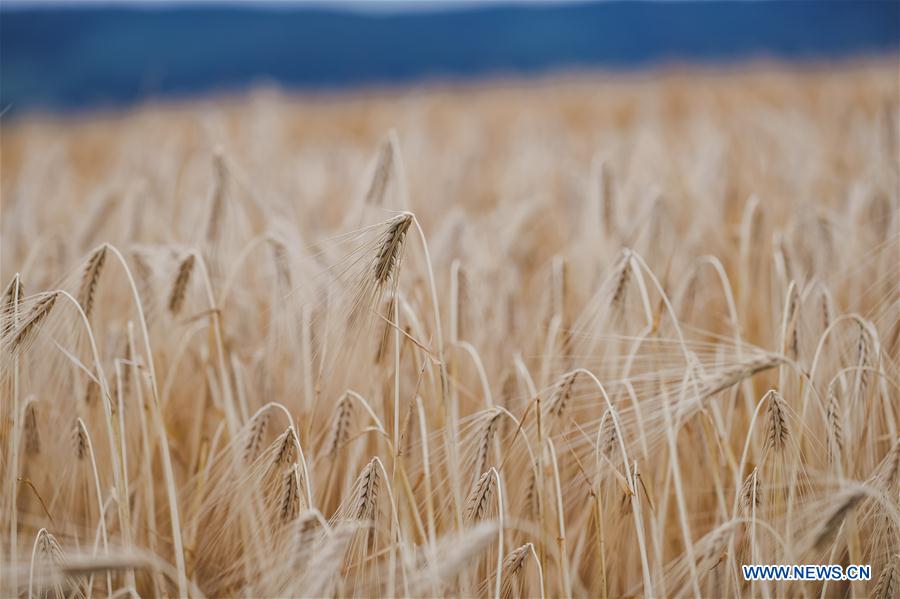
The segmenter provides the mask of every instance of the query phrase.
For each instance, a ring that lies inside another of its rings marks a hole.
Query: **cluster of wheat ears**
[[[481,596],[485,597],[748,596],[900,596],[900,228],[896,65],[870,64],[814,73],[761,69],[740,74],[673,74],[650,80],[573,81],[335,99],[289,98],[264,90],[243,99],[159,106],[74,120],[28,118],[2,126],[2,219],[0,596]],[[749,563],[872,564],[869,582],[745,582],[739,566]]]

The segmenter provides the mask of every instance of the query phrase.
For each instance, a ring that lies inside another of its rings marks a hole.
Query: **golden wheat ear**
[[[169,295],[168,306],[170,312],[174,317],[179,313],[184,303],[188,287],[194,267],[195,261],[195,256],[192,252],[182,260],[179,264],[175,279]]]
[[[771,388],[767,393],[764,399],[768,405],[768,415],[766,439],[767,439],[767,447],[772,449],[777,453],[783,453],[789,436],[789,430],[787,424],[786,411],[786,405],[784,400],[780,393]]]
[[[2,311],[5,312],[13,310],[24,297],[24,288],[19,274],[17,273],[10,281],[4,290],[2,297]]]
[[[271,416],[269,410],[264,410],[254,416],[250,424],[250,428],[246,435],[246,439],[244,444],[243,457],[245,462],[249,464],[256,460],[260,452],[262,442],[267,430]]]
[[[503,562],[502,573],[503,577],[500,596],[504,599],[511,599],[521,595],[522,587],[522,582],[521,578],[525,571],[525,567],[529,558],[533,552],[533,547],[532,543],[527,543],[507,554]]]
[[[8,348],[12,353],[24,346],[38,331],[42,323],[50,314],[59,296],[59,292],[51,292],[38,300],[24,317],[18,327],[14,328],[8,336]]]
[[[104,244],[92,252],[87,261],[82,275],[77,296],[78,301],[82,308],[87,319],[90,320],[93,308],[97,286],[105,264],[108,247],[108,244]]]
[[[891,556],[886,567],[884,567],[877,581],[872,593],[873,599],[895,599],[900,596],[900,556]]]
[[[216,243],[220,239],[226,196],[226,187],[228,179],[228,170],[224,152],[221,147],[216,147],[213,152],[212,158],[213,170],[213,187],[211,192],[209,213],[207,218],[206,239],[208,244]]]
[[[277,288],[282,295],[291,290],[292,286],[291,262],[288,248],[286,243],[282,240],[274,235],[269,235],[267,239],[271,252],[272,261],[276,275]]]
[[[345,392],[335,406],[335,414],[332,421],[332,425],[326,445],[325,455],[330,459],[334,459],[337,455],[339,450],[347,444],[350,438],[350,426],[353,415],[353,404],[351,395]]]
[[[366,204],[380,206],[384,204],[385,196],[394,166],[394,146],[389,136],[383,140],[379,146],[374,169],[368,188],[364,197]]]
[[[21,282],[20,275],[17,273],[11,280],[3,292],[2,299],[0,305],[0,339],[5,338],[17,324],[21,304],[24,297],[24,288]]]
[[[751,513],[761,507],[761,502],[760,485],[758,468],[754,468],[750,475],[745,479],[741,491],[741,504],[743,508],[747,513]]]
[[[402,256],[402,251],[405,238],[413,218],[412,214],[406,213],[398,216],[388,222],[381,238],[381,242],[373,264],[373,274],[376,284],[380,286],[384,285],[395,276]]]
[[[547,413],[558,419],[562,418],[568,406],[573,394],[573,388],[580,372],[576,370],[563,375],[558,381],[550,398],[547,404]]]
[[[487,466],[489,453],[491,449],[492,442],[499,423],[504,413],[501,409],[493,408],[487,412],[484,422],[480,425],[480,429],[477,433],[476,439],[477,441],[474,461],[473,472],[478,473],[484,472]]]
[[[482,520],[486,513],[494,491],[496,478],[494,475],[494,469],[493,468],[483,473],[471,490],[466,500],[465,509],[465,517],[468,522],[476,522]]]
[[[380,303],[389,287],[392,298],[395,291],[407,233],[413,221],[413,214],[403,213],[381,224],[374,257],[368,267],[358,275],[359,279],[354,283],[356,287],[351,302],[351,306],[347,321],[350,328],[362,322],[363,318]]]
[[[828,426],[828,443],[827,445],[829,462],[839,465],[842,463],[842,457],[844,453],[843,426],[844,414],[837,388],[837,380],[835,379],[828,385],[826,415]]]
[[[371,521],[376,514],[378,495],[380,484],[380,469],[377,463],[377,458],[373,458],[364,468],[358,477],[356,485],[357,490],[352,507],[353,511],[352,514],[355,519],[363,521]]]
[[[285,430],[275,441],[273,445],[276,449],[271,458],[270,465],[270,469],[278,469],[283,468],[297,460],[298,456],[299,439],[293,425],[289,425]]]
[[[31,456],[35,456],[40,453],[41,445],[40,429],[38,423],[38,417],[36,404],[37,400],[33,398],[28,399],[24,409],[24,423],[23,427],[24,431],[26,453]]]
[[[54,535],[42,527],[36,534],[33,548],[28,583],[28,597],[34,596],[35,589],[39,590],[42,596],[52,595],[58,597],[65,596],[62,588],[72,581],[68,580],[59,581],[57,576],[65,566],[66,561],[60,544]]]
[[[280,502],[280,518],[282,523],[286,524],[291,522],[297,518],[300,512],[302,502],[300,466],[295,462],[289,469],[284,478],[281,501]]]

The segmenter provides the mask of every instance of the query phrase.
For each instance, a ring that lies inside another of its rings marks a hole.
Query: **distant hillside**
[[[16,112],[33,108],[64,109],[127,104],[148,97],[169,97],[239,89],[262,79],[290,88],[315,89],[416,81],[421,79],[482,77],[498,74],[526,75],[560,69],[633,69],[670,61],[717,63],[760,57],[794,60],[817,60],[897,51],[900,40],[900,1],[819,0],[672,3],[614,2],[520,6],[469,6],[458,10],[366,13],[305,7],[190,6],[124,9],[98,6],[77,8],[0,9],[0,108]]]

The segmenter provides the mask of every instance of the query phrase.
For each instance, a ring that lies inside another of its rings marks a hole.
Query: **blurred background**
[[[8,117],[38,111],[68,112],[123,107],[154,99],[178,99],[241,91],[260,84],[306,92],[328,92],[447,81],[479,81],[491,78],[519,78],[561,73],[628,71],[687,65],[729,66],[752,61],[781,61],[827,64],[876,56],[897,59],[900,40],[900,0],[769,0],[665,2],[602,1],[598,2],[266,2],[60,2],[3,0],[0,4],[0,110]]]

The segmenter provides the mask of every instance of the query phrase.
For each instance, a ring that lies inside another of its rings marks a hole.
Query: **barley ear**
[[[24,427],[25,445],[26,453],[30,455],[36,455],[40,453],[40,434],[38,426],[35,400],[32,399],[26,404],[24,412]]]
[[[843,417],[840,401],[836,387],[836,380],[830,383],[828,388],[827,417],[829,432],[828,438],[829,456],[829,460],[835,463],[841,463],[844,450],[842,421]]]
[[[353,415],[353,408],[352,399],[349,393],[344,393],[338,402],[335,409],[335,414],[329,436],[326,453],[332,459],[336,457],[339,450],[346,445],[349,440],[351,419]]]
[[[283,523],[288,523],[296,519],[299,514],[301,506],[301,488],[300,490],[301,477],[299,465],[295,462],[288,471],[285,476],[284,485],[280,507],[280,518]]]
[[[189,254],[179,265],[177,273],[169,298],[168,307],[173,316],[177,315],[182,308],[185,298],[187,288],[195,262],[195,254]]]
[[[216,148],[213,154],[214,181],[206,232],[206,239],[208,243],[214,243],[219,239],[224,210],[225,194],[227,179],[227,167],[224,154],[221,148]]]
[[[3,312],[12,311],[13,309],[18,307],[24,296],[24,288],[21,282],[20,276],[17,272],[13,277],[4,290],[2,298],[2,306],[0,308]]]
[[[573,388],[579,373],[577,370],[562,376],[559,380],[548,402],[547,407],[548,413],[557,418],[562,417],[568,405],[573,393]]]
[[[243,455],[245,462],[251,463],[258,457],[263,438],[267,430],[270,418],[270,414],[267,410],[253,417],[250,428],[247,434]]]
[[[101,275],[106,258],[108,248],[108,244],[104,244],[93,252],[89,257],[83,272],[77,296],[78,301],[88,319],[91,317],[97,286]]]
[[[520,596],[521,586],[521,577],[528,559],[532,552],[532,543],[526,543],[508,554],[504,560],[503,564],[502,573],[503,578],[501,588],[501,597],[504,599],[510,599]]]
[[[895,599],[900,597],[900,566],[898,566],[898,556],[891,556],[888,564],[883,569],[873,590],[872,597],[875,599]]]
[[[396,271],[402,256],[402,249],[406,234],[412,222],[412,214],[405,213],[388,221],[388,225],[382,237],[380,245],[373,264],[373,274],[377,285],[384,285],[389,280],[396,276]]]
[[[88,452],[88,440],[87,433],[83,421],[79,418],[77,420],[73,429],[73,440],[75,448],[76,457],[80,460],[84,460]]]
[[[11,332],[8,346],[10,351],[13,352],[26,343],[39,329],[41,324],[47,317],[50,313],[59,295],[59,292],[51,292],[38,301],[28,313],[18,327]]]
[[[483,473],[473,487],[468,496],[465,505],[465,517],[467,522],[474,522],[482,520],[486,512],[494,490],[495,478],[495,468],[491,469]]]
[[[758,468],[754,468],[750,475],[745,480],[741,492],[741,502],[745,511],[749,513],[760,507],[761,503],[760,484],[758,474]]]
[[[386,138],[380,145],[374,171],[367,191],[365,197],[366,204],[379,205],[383,205],[386,191],[389,183],[394,160],[394,149],[392,144],[390,138]]]
[[[614,314],[620,313],[624,305],[631,273],[631,250],[625,249],[622,253],[616,277],[615,285],[610,302],[610,308]]]
[[[491,444],[499,421],[503,413],[501,410],[495,408],[481,427],[477,437],[478,442],[474,465],[474,472],[483,472],[486,466]]]
[[[0,305],[0,338],[6,337],[12,330],[16,326],[19,315],[18,313],[24,296],[24,289],[21,283],[20,276],[17,272],[12,279],[3,292],[2,301]]]
[[[772,389],[766,393],[765,399],[768,405],[768,412],[767,434],[766,438],[767,448],[772,448],[776,453],[781,453],[784,451],[789,435],[786,419],[786,405],[782,396],[776,390]]]

